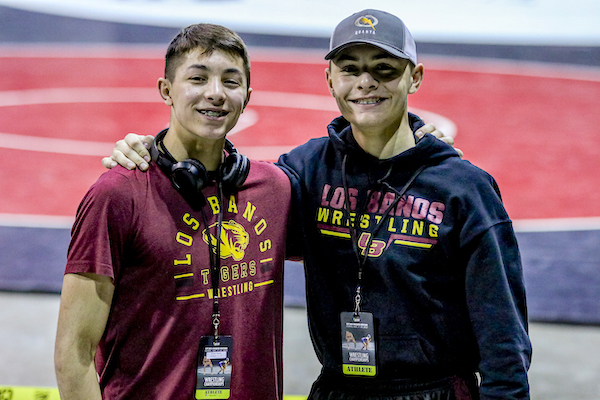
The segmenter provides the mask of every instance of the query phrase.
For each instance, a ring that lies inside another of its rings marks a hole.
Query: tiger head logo
[[[221,259],[225,259],[231,257],[236,261],[242,260],[249,242],[249,235],[242,225],[232,220],[222,222],[220,246],[220,255]],[[209,228],[204,230],[202,235],[205,242],[213,247],[214,251],[216,251],[216,237],[209,231],[217,232],[217,223],[213,223]]]

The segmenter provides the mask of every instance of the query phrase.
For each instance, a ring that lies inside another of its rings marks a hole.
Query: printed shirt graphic
[[[358,189],[349,187],[350,221],[348,217],[348,213],[344,211],[345,203],[345,192],[343,186],[333,189],[330,184],[325,184],[322,189],[321,200],[316,217],[317,223],[320,233],[324,235],[350,239],[350,224],[356,226],[361,233],[358,234],[358,246],[361,251],[361,256],[365,254],[367,244],[371,241],[369,248],[369,257],[380,257],[391,245],[397,245],[429,249],[438,242],[440,224],[442,223],[446,206],[443,202],[431,200],[409,194],[402,197],[392,209],[388,211],[398,196],[394,192],[378,190],[370,191],[364,212],[357,216],[357,201]],[[371,233],[380,222],[386,212],[388,216],[382,223],[377,233],[386,240],[371,238]]]
[[[200,337],[213,334],[211,319],[214,294],[212,290],[208,240],[214,242],[219,205],[215,185],[204,189],[209,228],[204,227],[202,215],[189,207],[159,168],[154,166],[146,173],[118,168],[105,173],[92,187],[81,203],[73,230],[66,272],[92,272],[113,277],[116,288],[105,337],[99,346],[96,363],[105,397],[113,399],[145,399],[149,398],[190,399],[194,394]],[[220,333],[233,336],[236,348],[231,364],[235,370],[230,399],[277,398],[281,397],[282,297],[283,260],[290,199],[289,180],[278,168],[269,163],[253,161],[248,179],[241,191],[223,200],[223,229],[221,233],[221,265],[219,273],[219,289],[221,320]]]
[[[230,257],[237,261],[244,259],[244,251],[248,245],[249,236],[243,226],[233,220],[223,222],[220,243],[220,258],[225,259]],[[202,233],[203,238],[206,243],[212,245],[215,252],[217,244],[216,235],[210,233],[211,230],[216,232],[218,223],[216,223],[211,225],[208,229],[204,229]]]

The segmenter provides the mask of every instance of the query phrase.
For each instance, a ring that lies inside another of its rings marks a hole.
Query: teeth
[[[363,99],[355,100],[354,102],[358,104],[374,104],[379,102],[382,100],[379,98],[370,98],[368,99]]]
[[[223,116],[227,114],[227,112],[221,111],[199,110],[201,111],[199,112],[208,116],[215,117],[219,117]]]

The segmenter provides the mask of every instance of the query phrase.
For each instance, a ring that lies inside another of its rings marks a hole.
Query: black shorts
[[[381,381],[374,381],[369,378],[341,378],[323,373],[313,385],[308,400],[479,400],[479,393],[475,374],[462,378],[455,376],[434,380],[405,380],[401,379]]]

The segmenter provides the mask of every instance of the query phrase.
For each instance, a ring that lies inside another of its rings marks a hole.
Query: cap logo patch
[[[370,15],[365,15],[356,19],[355,24],[358,27],[364,28],[371,27],[375,32],[375,27],[378,23],[378,19]]]

